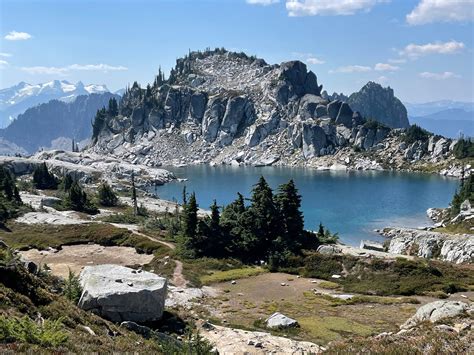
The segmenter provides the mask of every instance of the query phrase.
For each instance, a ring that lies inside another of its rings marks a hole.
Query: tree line
[[[279,186],[275,195],[264,178],[260,177],[258,183],[254,186],[247,206],[244,197],[239,192],[235,201],[222,208],[222,213],[215,200],[211,207],[210,217],[198,219],[198,206],[195,193],[191,193],[188,200],[185,190],[183,196],[182,226],[178,239],[178,250],[185,257],[194,258],[207,256],[217,258],[230,257],[239,259],[245,262],[254,262],[265,261],[275,266],[284,265],[291,256],[301,254],[304,249],[316,249],[321,242],[333,242],[337,241],[337,235],[333,235],[321,225],[317,234],[304,229],[304,217],[301,211],[301,197],[295,185],[293,180]]]

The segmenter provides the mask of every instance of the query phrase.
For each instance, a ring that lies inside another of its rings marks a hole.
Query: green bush
[[[59,182],[57,178],[51,173],[48,170],[46,163],[43,163],[36,167],[33,173],[33,183],[37,189],[57,189]]]
[[[474,157],[474,143],[470,138],[464,139],[465,138],[460,138],[453,148],[453,153],[454,155],[457,159],[472,158]]]
[[[425,141],[429,139],[430,135],[430,133],[422,128],[415,124],[413,125],[412,125],[407,129],[403,138],[403,141],[408,144],[411,144],[417,141]]]
[[[45,347],[55,347],[66,342],[69,336],[63,331],[63,325],[60,319],[54,321],[46,320],[35,322],[25,315],[22,319],[10,318],[0,316],[0,342],[6,343],[17,342],[22,342],[32,344],[36,344]]]

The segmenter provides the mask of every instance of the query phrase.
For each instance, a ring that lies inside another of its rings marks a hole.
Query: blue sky
[[[255,54],[271,64],[294,59],[304,60],[326,90],[349,93],[359,89],[370,79],[393,87],[397,96],[408,102],[422,102],[444,99],[474,101],[474,24],[474,0],[225,0],[142,0],[96,1],[84,0],[50,1],[0,0],[0,87],[4,88],[22,81],[37,83],[57,79],[90,83],[105,84],[112,90],[117,90],[136,80],[144,84],[151,82],[159,66],[168,73],[177,58],[191,50],[219,47]]]

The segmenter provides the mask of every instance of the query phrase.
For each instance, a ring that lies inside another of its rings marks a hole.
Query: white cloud
[[[387,0],[286,0],[286,6],[289,16],[304,16],[327,15],[352,15],[358,12],[366,11],[367,12],[378,3],[387,2]]]
[[[401,69],[397,66],[391,65],[392,64],[382,63],[378,63],[374,66],[374,70],[377,71],[395,71]]]
[[[458,52],[465,48],[464,43],[452,40],[448,42],[440,42],[430,43],[422,45],[412,44],[407,45],[403,50],[398,53],[402,56],[407,56],[411,58],[416,58],[427,55],[434,54],[453,54]]]
[[[448,71],[440,73],[426,72],[419,73],[419,76],[426,79],[443,80],[455,78],[460,78],[460,76],[452,72],[451,72]]]
[[[12,31],[5,35],[4,39],[12,41],[25,40],[32,38],[32,37],[29,33],[23,32]]]
[[[354,65],[348,65],[350,66],[346,66],[340,67],[334,70],[328,71],[331,73],[345,73],[364,72],[368,72],[372,70],[372,68],[368,66]]]
[[[388,59],[388,62],[394,64],[401,64],[406,63],[407,60],[402,58],[398,58],[400,59]]]
[[[84,65],[78,64],[73,64],[68,66],[62,67],[51,67],[41,66],[25,67],[21,67],[20,69],[30,74],[40,74],[61,75],[65,75],[69,72],[74,71],[100,71],[106,73],[110,71],[124,71],[129,69],[123,66],[113,66],[105,64],[88,64]]]
[[[419,4],[406,16],[406,21],[412,25],[419,25],[437,22],[465,22],[474,20],[474,0],[421,0]]]
[[[0,69],[2,69],[6,67],[7,65],[8,67],[8,62],[4,60],[1,60],[0,58]]]
[[[247,3],[253,5],[261,5],[266,6],[277,3],[280,1],[278,0],[246,0]]]
[[[388,81],[389,80],[388,77],[384,76],[380,76],[375,80],[379,83],[382,84],[386,84]]]
[[[292,52],[291,54],[292,56],[300,59],[308,63],[309,64],[315,65],[319,64],[323,64],[326,62],[325,61],[319,58],[314,54],[312,53]]]
[[[2,52],[0,52],[0,57],[11,57],[12,55],[13,54]]]
[[[309,57],[305,60],[310,64],[315,64],[313,65],[319,64],[323,64],[326,62],[323,60],[319,59],[315,57]]]

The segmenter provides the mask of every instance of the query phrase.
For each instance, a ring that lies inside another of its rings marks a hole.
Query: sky
[[[0,88],[9,87],[23,81],[33,84],[55,79],[107,85],[110,90],[117,90],[136,80],[144,85],[152,81],[160,66],[168,74],[177,59],[191,50],[219,47],[255,55],[273,64],[296,59],[304,61],[317,76],[319,83],[329,92],[341,92],[348,94],[358,90],[369,80],[394,88],[396,96],[406,102],[426,102],[445,99],[474,102],[474,0],[154,0],[41,0],[0,0]]]

